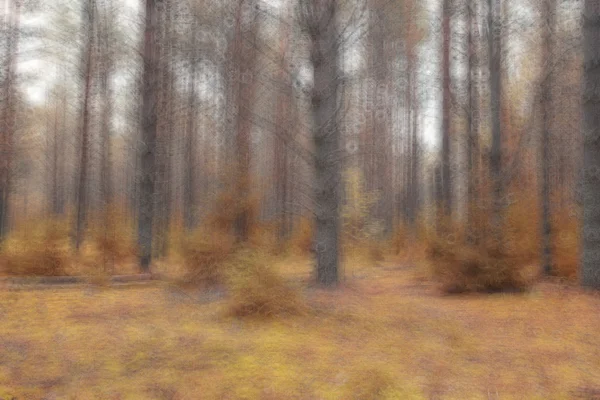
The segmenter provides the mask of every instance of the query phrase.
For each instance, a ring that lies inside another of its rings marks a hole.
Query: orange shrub
[[[47,219],[24,223],[7,237],[2,244],[0,254],[6,274],[21,276],[56,276],[65,275],[71,263],[72,251],[69,235],[69,225],[67,220]]]
[[[233,253],[234,247],[234,240],[232,236],[219,230],[213,230],[199,229],[190,235],[184,238],[181,247],[181,255],[187,271],[186,281],[197,284],[208,285],[213,285],[224,284],[226,276],[223,265]]]

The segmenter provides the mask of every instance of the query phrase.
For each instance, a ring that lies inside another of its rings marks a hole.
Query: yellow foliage
[[[184,238],[181,247],[181,256],[188,272],[185,280],[191,283],[206,285],[217,285],[225,283],[226,275],[224,269],[224,262],[230,258],[234,248],[234,239],[231,234],[218,230],[209,230],[201,228]]]
[[[3,261],[5,273],[20,276],[38,275],[47,276],[59,276],[65,274],[70,265],[72,250],[69,238],[69,225],[67,220],[47,219],[40,221],[32,221],[28,223],[24,223],[7,237],[1,245],[0,257]]]
[[[265,253],[244,249],[237,252],[227,266],[228,278],[228,287],[231,296],[229,307],[229,314],[240,317],[250,316],[259,317],[270,317],[288,314],[302,314],[304,307],[299,295],[271,266],[272,259]]]
[[[500,246],[494,240],[494,234],[489,227],[489,215],[486,219],[482,210],[475,218],[479,227],[488,230],[484,237],[479,230],[474,237],[478,240],[476,244],[468,243],[464,226],[453,224],[447,220],[442,221],[440,231],[445,233],[441,235],[430,229],[426,237],[428,253],[431,263],[431,270],[435,278],[441,283],[443,290],[450,292],[520,290],[530,287],[539,276],[539,227],[536,217],[532,218],[533,198],[524,198],[509,205],[504,215],[504,227],[501,233],[502,242]]]
[[[364,179],[362,172],[359,168],[351,168],[346,171],[344,188],[346,201],[342,210],[343,228],[344,234],[352,240],[373,239],[381,232],[381,222],[370,219],[370,211],[373,206],[378,200],[378,193],[368,192],[364,189]]]
[[[114,206],[109,206],[106,213],[99,213],[95,215],[90,219],[88,231],[86,235],[86,240],[100,256],[112,263],[126,261],[136,257],[137,253],[136,233],[134,230],[134,224],[130,217]]]

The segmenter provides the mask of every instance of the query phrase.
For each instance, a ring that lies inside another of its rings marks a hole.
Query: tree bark
[[[479,57],[477,48],[477,44],[479,39],[478,30],[478,25],[476,15],[476,0],[468,0],[467,9],[468,58],[467,87],[468,104],[467,125],[468,130],[466,155],[467,161],[467,213],[466,217],[467,237],[467,241],[472,244],[477,244],[479,239],[480,232],[476,225],[475,213],[479,204],[479,172],[480,168],[479,161],[479,92],[477,76],[479,72]]]
[[[252,116],[256,81],[255,77],[257,53],[256,40],[258,27],[255,10],[257,5],[254,0],[241,0],[237,12],[236,30],[234,38],[235,42],[234,46],[236,50],[234,54],[236,62],[234,66],[241,69],[237,82],[237,120],[235,145],[237,169],[235,179],[236,193],[238,205],[234,221],[234,229],[237,241],[242,244],[248,240],[250,225],[250,212],[249,208],[250,188],[250,164],[251,160],[250,147],[250,138],[252,123]],[[243,32],[243,17],[245,12],[253,13],[248,31]],[[249,10],[244,10],[244,4],[249,4]]]
[[[442,33],[443,46],[442,63],[443,94],[442,117],[442,136],[441,140],[442,176],[443,185],[442,208],[444,217],[450,218],[452,212],[452,193],[450,144],[451,114],[451,90],[450,59],[451,31],[450,27],[451,11],[451,5],[450,0],[443,0]]]
[[[338,4],[336,0],[302,0],[301,4],[305,26],[310,35],[310,58],[313,68],[313,87],[310,94],[315,166],[315,225],[314,248],[316,256],[316,278],[318,283],[324,286],[331,286],[337,284],[339,277],[340,237],[340,191],[341,177],[339,117],[339,94],[341,74],[339,63],[338,34],[336,27]]]
[[[138,242],[140,254],[140,267],[142,272],[149,272],[152,255],[152,243],[154,215],[155,179],[155,165],[157,122],[157,92],[156,88],[158,64],[157,54],[156,31],[158,19],[157,0],[145,0],[145,27],[144,36],[143,67],[142,122],[141,177],[139,204],[138,231]]]
[[[11,165],[13,153],[13,142],[16,129],[16,110],[15,91],[14,87],[15,83],[15,76],[16,60],[18,51],[20,24],[21,0],[9,1],[9,13],[6,24],[7,32],[7,45],[3,86],[4,90],[5,102],[2,119],[3,129],[0,130],[0,243],[8,233],[10,227],[9,223],[10,211],[9,203],[11,184]]]
[[[582,285],[600,290],[600,45],[600,0],[585,0],[583,16],[584,36],[583,44],[584,54],[584,91],[583,104],[584,162],[583,185],[584,204],[583,209],[584,219],[583,223],[581,272],[580,276]]]
[[[502,173],[502,151],[501,100],[501,35],[502,31],[501,10],[500,0],[488,0],[488,33],[489,75],[491,118],[492,141],[489,156],[489,167],[492,190],[492,204],[491,208],[492,228],[492,234],[495,240],[497,248],[501,250],[503,243],[503,233],[504,189]]]
[[[83,17],[84,29],[86,33],[86,41],[83,58],[84,74],[82,120],[81,142],[80,153],[78,183],[77,212],[75,242],[75,246],[78,251],[82,243],[87,216],[88,192],[87,193],[88,173],[88,162],[90,123],[91,91],[93,68],[93,53],[95,25],[95,0],[87,0],[84,6],[84,13]]]
[[[541,193],[540,197],[542,214],[541,219],[541,258],[542,268],[545,275],[550,275],[552,272],[552,260],[551,241],[552,237],[551,222],[550,175],[550,164],[551,150],[550,146],[553,112],[553,105],[552,88],[554,83],[552,67],[551,63],[553,59],[554,36],[556,5],[555,0],[543,0],[543,34],[544,40],[542,54],[542,60],[545,64],[542,85],[542,102],[541,106],[542,110],[542,133],[540,138],[541,142],[541,161],[540,165],[541,171]]]

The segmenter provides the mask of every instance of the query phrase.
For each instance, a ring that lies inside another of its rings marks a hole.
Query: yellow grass
[[[37,399],[428,399],[554,399],[593,398],[594,391],[600,392],[600,297],[573,289],[543,284],[526,294],[442,296],[430,285],[417,279],[418,270],[399,262],[384,262],[378,267],[353,265],[354,279],[349,277],[338,291],[322,291],[303,284],[310,274],[310,261],[297,257],[273,264],[292,284],[302,288],[308,310],[302,315],[266,320],[228,318],[229,299],[198,291],[183,292],[160,282],[148,287],[68,289],[28,291],[0,290],[0,398]]]

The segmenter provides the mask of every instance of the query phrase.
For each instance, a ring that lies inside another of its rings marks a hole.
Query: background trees
[[[501,254],[527,253],[549,273],[561,273],[574,263],[575,253],[565,250],[576,238],[579,203],[577,187],[581,142],[576,112],[580,107],[577,65],[581,57],[577,16],[582,10],[550,1],[513,2],[437,1],[263,1],[147,1],[143,6],[106,0],[6,1],[2,34],[2,140],[0,236],[35,216],[69,220],[74,248],[98,248],[98,221],[102,221],[104,240],[124,234],[132,247],[131,230],[137,226],[139,264],[145,272],[153,262],[178,256],[181,240],[203,231],[235,236],[238,248],[277,241],[279,252],[303,239],[314,252],[318,282],[333,285],[341,275],[342,247],[383,246],[393,237],[396,250],[402,250],[404,236],[424,244],[434,232],[452,242],[457,235],[469,249],[491,255],[491,240]],[[358,191],[368,200],[359,225],[345,221]],[[526,209],[541,228],[536,232],[519,224]],[[348,189],[341,180],[344,174],[358,176],[350,179],[359,189]],[[346,233],[344,226],[362,230],[359,236]],[[112,218],[129,227],[120,234]]]

